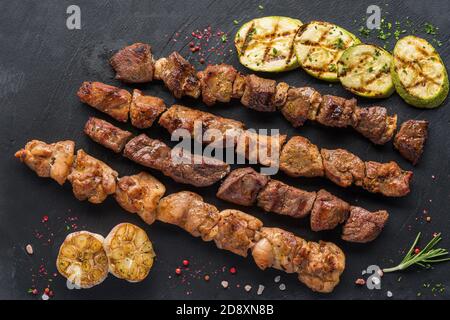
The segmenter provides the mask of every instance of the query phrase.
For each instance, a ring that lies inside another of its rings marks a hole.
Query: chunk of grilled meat
[[[115,194],[115,198],[121,207],[130,212],[138,214],[147,224],[152,224],[156,218],[156,209],[159,201],[166,191],[165,186],[155,178],[146,172],[140,172],[139,174],[121,177],[118,182]]]
[[[177,52],[173,52],[166,58],[162,58],[156,61],[155,66],[155,78],[162,80],[168,89],[176,98],[180,98],[184,96],[189,96],[195,98],[199,98],[201,91],[200,82],[196,74],[195,68]]]
[[[342,187],[347,187],[353,184],[360,186],[361,185],[365,175],[365,166],[363,161],[355,155],[343,149],[329,150],[325,149],[321,149],[321,152],[325,174],[327,178]]]
[[[125,122],[128,120],[128,116],[131,100],[131,95],[128,91],[98,82],[84,82],[77,93],[77,94],[81,101],[109,115],[118,121]]]
[[[220,219],[217,225],[217,233],[214,240],[218,248],[230,251],[236,254],[246,257],[249,249],[251,249],[254,245],[257,232],[262,228],[263,224],[260,220],[239,210],[227,209],[229,210],[224,210],[219,213]]]
[[[321,156],[318,147],[305,138],[300,136],[294,136],[286,143],[281,152],[280,161],[280,169],[288,175],[295,177],[303,176],[304,177],[315,177],[324,175],[324,170]]]
[[[338,283],[340,276],[345,268],[345,254],[335,245],[328,242],[308,242],[297,236],[291,233],[278,228],[268,228],[262,227],[260,233],[259,239],[252,250],[252,254],[255,261],[259,268],[264,269],[271,267],[290,273],[298,273],[298,279],[314,291],[326,293],[331,292]]]
[[[253,74],[246,77],[246,82],[245,89],[243,95],[241,99],[241,103],[248,108],[253,109],[264,112],[271,112],[276,111],[276,107],[273,102],[276,92],[276,81],[274,80],[261,78]]]
[[[186,129],[194,138],[194,129],[201,129],[203,134],[207,130],[214,130],[219,137],[204,135],[202,137],[204,143],[208,143],[222,139],[231,139],[226,141],[234,142],[245,127],[243,123],[232,119],[225,118],[209,113],[179,105],[172,105],[167,111],[163,113],[159,120],[159,124],[170,132],[171,134],[177,129]],[[195,128],[196,124],[200,127]],[[209,132],[214,134],[214,131]]]
[[[130,140],[133,135],[131,132],[123,130],[113,125],[108,122],[98,118],[90,117],[86,123],[84,129],[85,134],[89,136],[91,139],[107,148],[112,150],[117,153],[120,153],[123,149],[128,140]]]
[[[156,119],[166,110],[166,106],[163,100],[157,97],[143,95],[141,91],[135,88],[133,91],[132,101],[130,107],[130,119],[133,126],[141,129],[145,129],[151,127]]]
[[[299,127],[303,125],[307,119],[316,120],[316,116],[320,106],[322,102],[322,97],[315,89],[308,87],[300,87],[298,88],[289,88],[287,94],[287,98],[285,104],[279,107],[279,108],[284,117],[295,127]]]
[[[210,241],[214,239],[217,234],[217,225],[220,218],[219,212],[216,207],[204,202],[201,196],[195,193],[186,191],[175,193],[162,198],[157,207],[157,219],[163,222],[173,224],[178,226],[189,232],[192,235],[196,237],[200,237],[205,241]]]
[[[237,73],[235,79],[233,83],[232,92],[232,98],[239,99],[243,96],[245,90],[246,82],[246,76],[238,72]]]
[[[179,148],[173,150],[161,141],[150,138],[143,133],[128,142],[125,147],[124,151],[124,155],[131,160],[144,166],[158,170],[175,181],[200,187],[209,186],[215,183],[228,174],[230,169],[229,165],[221,161],[211,158],[209,158],[187,152]]]
[[[269,135],[259,134],[252,130],[247,130],[239,137],[236,151],[237,153],[245,156],[245,158],[251,161],[251,163],[258,163],[264,166],[278,166],[280,159],[280,155],[282,148],[286,141],[287,137],[286,135]]]
[[[233,93],[233,84],[235,80],[237,72],[233,66],[225,64],[221,64],[217,65],[208,65],[204,70],[197,73],[199,79],[201,84],[201,89],[203,101],[206,105],[211,106],[217,102],[229,102]]]
[[[350,209],[350,215],[348,219],[343,227],[342,239],[346,241],[353,242],[364,243],[372,241],[380,234],[386,223],[388,219],[389,215],[386,210],[382,210],[374,212],[370,212],[362,208],[352,206]]]
[[[405,171],[400,168],[397,163],[392,161],[387,163],[381,163],[370,161],[365,163],[366,171],[366,175],[363,181],[363,187],[370,192],[376,193],[380,193],[386,196],[393,197],[401,197],[407,195],[410,191],[409,185],[413,174],[411,171]]]
[[[171,148],[164,143],[158,140],[150,138],[144,134],[140,134],[139,136],[135,137],[128,142],[125,146],[124,151],[124,156],[133,161],[144,166],[161,171],[167,166],[170,161]]]
[[[328,95],[324,95],[322,98],[322,102],[315,120],[322,124],[326,126],[333,127],[344,127],[351,126],[353,122],[352,117],[355,110],[357,108],[356,103],[356,99],[347,99],[340,97]]]
[[[226,163],[220,160],[190,153],[180,149],[174,149],[171,154],[171,160],[168,166],[165,167],[162,172],[177,182],[188,184],[199,187],[204,187],[212,185],[226,176],[230,171],[230,166]]]
[[[56,181],[61,185],[65,182],[70,172],[74,159],[74,153],[75,143],[69,140],[56,142],[54,143],[48,144],[42,141],[36,140],[32,140],[27,143],[25,147],[15,153],[15,157],[26,164],[31,169],[40,177],[50,177]]]
[[[92,203],[100,203],[104,201],[108,195],[116,193],[116,180],[119,174],[103,162],[87,154],[81,149],[76,152],[78,153],[72,170],[67,178],[71,183],[75,197],[79,200],[87,200]]]
[[[273,105],[277,108],[279,108],[285,105],[288,96],[289,86],[286,82],[280,82],[276,85],[276,89],[275,94],[272,100]]]
[[[257,197],[257,205],[267,212],[273,212],[281,215],[285,215],[297,218],[301,218],[308,215],[312,208],[316,197],[316,193],[306,191],[287,185],[280,181],[271,179],[259,193]]]
[[[252,250],[252,255],[256,264],[260,269],[264,270],[268,268],[274,268],[289,273],[294,273],[298,271],[302,261],[306,258],[302,256],[300,250],[306,243],[306,241],[296,236],[292,233],[279,228],[273,228],[263,227],[260,231],[259,238]]]
[[[269,179],[266,175],[261,174],[249,167],[245,168],[240,168],[232,171],[222,183],[216,195],[220,199],[236,204],[246,206],[250,206],[255,203],[257,196],[260,191],[267,183]]]
[[[320,242],[307,242],[307,246],[300,249],[301,254],[306,262],[298,272],[298,279],[314,291],[325,293],[331,292],[339,282],[340,276],[345,268],[345,256],[341,249],[331,242],[318,241]]]
[[[374,106],[373,107],[363,108],[356,108],[356,109],[353,115],[353,127],[364,136],[376,144],[384,144],[392,139],[397,126],[397,115],[389,116],[385,107]]]
[[[143,83],[152,81],[154,69],[153,63],[154,64],[150,45],[141,43],[135,43],[122,49],[115,53],[110,60],[110,64],[116,72],[116,77],[114,78],[130,83]]]
[[[311,214],[311,229],[314,231],[330,230],[342,223],[347,219],[350,209],[350,205],[344,201],[331,194],[325,190],[321,189],[317,194]]]
[[[402,156],[413,164],[413,166],[417,164],[423,152],[424,145],[426,141],[428,134],[428,121],[424,120],[410,120],[403,122],[394,139],[394,144],[395,148],[399,151]]]

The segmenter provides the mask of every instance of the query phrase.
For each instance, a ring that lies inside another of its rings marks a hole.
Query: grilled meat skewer
[[[79,176],[81,168],[89,170],[95,168],[95,172],[109,175],[114,172],[112,182],[118,186],[111,187],[112,192],[105,192],[96,188],[92,189],[90,183],[82,183],[76,195],[78,199],[82,200],[86,197],[96,197],[95,203],[102,203],[108,194],[115,194],[116,199],[124,209],[133,213],[138,213],[148,224],[152,223],[155,219],[178,226],[187,231],[195,237],[200,237],[205,241],[214,241],[217,247],[245,257],[251,249],[253,258],[259,268],[264,269],[271,267],[290,273],[297,273],[299,281],[303,283],[314,291],[325,293],[331,292],[339,282],[340,276],[345,268],[345,256],[341,249],[331,242],[309,242],[291,233],[281,229],[263,227],[263,223],[258,219],[241,211],[235,210],[226,210],[220,211],[212,205],[204,202],[200,195],[190,192],[184,191],[172,194],[162,198],[165,188],[161,183],[146,173],[141,172],[137,175],[123,177],[116,181],[117,173],[101,161],[85,154],[81,149],[77,153],[76,164],[68,174],[70,182],[74,183],[72,177]],[[98,176],[84,175],[84,182],[98,180]],[[45,146],[53,147],[63,142],[49,145],[41,142]],[[38,172],[39,167],[30,167]],[[32,146],[28,143],[28,150]],[[146,203],[148,197],[152,199]],[[79,197],[80,193],[86,196]],[[23,149],[20,154],[27,150]],[[82,190],[83,186],[87,189]]]
[[[224,64],[216,65],[209,65],[202,71],[196,72],[193,66],[175,51],[166,58],[162,58],[154,62],[154,78],[162,81],[177,99],[186,96],[197,98],[201,95],[204,103],[210,106],[218,102],[229,102],[232,98],[240,99],[242,104],[251,109],[264,112],[272,112],[279,110],[294,127],[302,126],[306,120],[316,121],[326,126],[337,127],[352,127],[376,144],[384,144],[392,138],[396,128],[397,116],[387,114],[386,108],[378,106],[367,108],[361,108],[357,107],[355,98],[349,100],[339,97],[327,95],[321,96],[319,92],[310,87],[294,88],[283,82],[277,84],[274,80],[262,78],[252,74],[245,76],[236,71],[233,66]],[[137,82],[142,82],[142,78],[139,74],[141,69],[148,69],[147,65],[153,58],[149,46],[147,45],[148,50],[140,50],[146,54],[146,58],[124,60],[122,56],[128,56],[139,47],[145,46],[142,44],[134,44],[118,51],[111,59],[111,64],[116,72],[119,79],[125,78],[127,82],[131,82],[133,70],[137,70]],[[124,70],[128,72],[124,77]]]

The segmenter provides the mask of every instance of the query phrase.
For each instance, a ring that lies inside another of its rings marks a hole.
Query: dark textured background
[[[70,1],[2,1],[0,5],[0,95],[2,114],[0,121],[1,146],[0,166],[0,298],[27,299],[32,276],[43,263],[52,274],[55,270],[54,263],[59,246],[68,232],[63,221],[67,215],[79,216],[78,224],[91,231],[106,235],[116,223],[128,221],[145,228],[154,244],[158,257],[149,277],[139,284],[130,284],[111,276],[101,285],[89,290],[67,290],[63,279],[59,275],[52,283],[57,298],[74,299],[136,298],[143,299],[203,298],[220,299],[236,298],[293,299],[384,299],[389,289],[396,298],[415,299],[418,292],[422,292],[421,298],[450,298],[449,291],[433,296],[430,289],[423,289],[423,283],[450,285],[447,263],[427,272],[415,269],[403,273],[399,283],[399,274],[389,274],[382,278],[382,289],[372,291],[354,285],[354,281],[369,264],[388,266],[402,257],[400,251],[410,244],[418,231],[422,231],[428,241],[434,231],[443,231],[442,246],[450,248],[449,198],[450,112],[448,102],[436,110],[420,110],[407,106],[396,94],[381,103],[398,114],[401,121],[412,118],[430,120],[430,136],[423,158],[415,169],[411,195],[401,199],[387,199],[356,188],[342,189],[324,179],[293,179],[280,174],[276,178],[309,190],[317,190],[323,187],[350,202],[373,210],[383,208],[389,210],[392,218],[377,241],[363,245],[344,243],[339,238],[339,230],[316,234],[309,230],[308,219],[298,220],[264,213],[258,208],[243,209],[262,219],[267,226],[280,226],[310,240],[324,239],[334,241],[346,252],[347,266],[339,286],[329,295],[315,294],[297,281],[295,276],[273,270],[259,271],[250,258],[245,259],[215,248],[214,243],[206,243],[173,226],[157,223],[148,227],[137,217],[126,213],[110,198],[100,206],[78,201],[72,195],[69,183],[60,188],[53,180],[40,178],[13,158],[13,153],[32,138],[50,142],[65,139],[74,139],[78,147],[108,163],[122,175],[138,172],[142,168],[90,141],[81,131],[88,116],[94,115],[112,121],[108,117],[80,103],[75,94],[82,80],[94,80],[124,86],[113,78],[107,59],[113,51],[136,41],[149,42],[158,58],[178,49],[188,59],[192,55],[186,45],[190,40],[184,40],[193,30],[211,25],[213,29],[229,32],[232,38],[238,27],[232,23],[234,19],[243,22],[256,17],[268,15],[284,15],[299,18],[304,22],[312,20],[325,20],[336,23],[356,33],[368,4],[379,4],[388,20],[404,21],[406,15],[419,28],[427,20],[440,28],[438,37],[444,44],[437,48],[446,64],[450,63],[448,1],[277,1]],[[211,112],[243,121],[253,128],[279,128],[283,133],[304,135],[320,146],[330,148],[344,147],[366,160],[384,161],[395,160],[405,169],[414,169],[388,144],[379,148],[353,131],[327,128],[310,123],[299,129],[292,128],[279,114],[269,115],[246,110],[236,101],[231,104],[213,107]],[[316,80],[299,70],[272,76],[297,86],[310,85],[325,93],[352,97],[339,85],[332,85]],[[236,207],[215,198],[216,186],[200,189],[177,184],[156,172],[150,171],[168,187],[168,193],[188,189],[199,193],[221,209]],[[184,257],[190,259],[192,268],[212,275],[209,283],[187,276],[185,283],[179,278],[169,278]],[[71,31],[66,28],[66,7],[77,3],[81,8],[82,29]],[[45,230],[40,220],[46,213],[50,218],[48,225],[54,234],[54,242],[47,246],[33,236],[36,230]],[[146,93],[162,97],[170,104],[176,101],[159,82],[140,86]],[[147,131],[150,136],[170,141],[169,135],[157,126]],[[237,266],[238,274],[234,276],[220,272],[212,274],[223,266]],[[233,52],[223,60],[244,71]],[[272,279],[280,274],[288,290],[280,291]],[[23,249],[28,242],[34,244],[35,254],[29,257]],[[186,105],[207,110],[199,101],[185,100]],[[267,288],[262,296],[255,295],[258,284],[264,284]],[[430,223],[424,222],[422,212],[426,208],[433,219]],[[224,290],[219,284],[224,278],[230,282],[230,289]],[[40,290],[47,282],[46,278],[37,277]],[[254,289],[249,294],[242,289],[245,284],[251,284]],[[177,42],[170,40],[177,31],[180,35]],[[220,62],[222,58],[212,55],[210,59]],[[359,100],[362,105],[370,105],[369,101]],[[374,35],[368,40],[379,43]]]

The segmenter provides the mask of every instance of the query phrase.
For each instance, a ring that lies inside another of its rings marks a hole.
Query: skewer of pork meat
[[[366,242],[374,240],[381,232],[388,218],[388,213],[384,210],[370,212],[362,208],[353,207],[344,201],[324,190],[317,192],[310,192],[299,189],[270,178],[266,175],[257,172],[251,168],[241,168],[233,171],[224,179],[217,193],[218,198],[238,205],[249,206],[256,204],[265,211],[302,219],[310,214],[311,229],[315,231],[330,230],[347,221],[344,225],[343,240],[358,242]],[[170,161],[170,148],[159,141],[152,139],[143,134],[133,139],[125,146],[125,156],[134,161],[145,166],[161,171],[178,181],[199,184],[198,179],[211,179],[211,183],[217,179],[206,174],[199,175],[191,174],[196,170],[186,170],[187,174],[173,176],[177,172],[172,168],[166,172],[166,162]],[[103,130],[84,130],[88,135],[92,132],[111,130],[116,134],[111,137],[119,136],[126,137],[126,133],[117,134],[121,129],[108,124]],[[87,122],[86,127],[94,124],[103,125],[105,121],[91,117]],[[92,139],[106,147],[113,145],[107,138],[103,140],[92,137]],[[364,215],[359,215],[356,221],[353,213],[364,212]],[[359,226],[348,229],[350,221]],[[183,181],[177,180],[181,176]],[[104,134],[102,138],[109,136]]]
[[[40,176],[51,177],[60,183],[67,179],[72,183],[75,196],[80,200],[87,200],[93,203],[102,203],[108,195],[113,194],[121,207],[132,213],[137,213],[148,225],[157,220],[178,226],[196,237],[200,237],[205,241],[214,241],[217,247],[245,257],[250,249],[253,258],[259,269],[274,268],[289,273],[297,273],[298,280],[314,291],[325,293],[331,292],[338,283],[345,268],[345,256],[341,249],[331,242],[309,242],[287,231],[277,228],[264,227],[260,220],[239,210],[226,210],[220,211],[214,206],[203,201],[202,197],[195,193],[183,191],[163,197],[165,190],[164,185],[146,172],[117,179],[118,174],[104,163],[78,150],[76,158],[74,156],[74,144],[71,140],[48,144],[41,141],[33,140],[16,153],[16,157],[23,161]],[[57,175],[48,173],[54,171],[58,168],[64,170],[59,170]],[[39,149],[47,149],[46,154],[42,153]],[[71,146],[61,150],[60,146]],[[53,159],[58,161],[58,165],[54,165]],[[113,181],[114,187],[109,184]]]
[[[359,186],[373,193],[379,193],[391,197],[399,197],[407,195],[410,190],[409,186],[412,176],[412,172],[403,170],[395,162],[381,163],[370,161],[364,162],[357,156],[343,149],[332,150],[320,149],[306,138],[299,136],[293,136],[286,144],[286,135],[268,136],[259,135],[252,131],[245,130],[245,125],[241,122],[179,105],[173,105],[168,110],[159,98],[144,96],[136,89],[130,102],[128,109],[121,104],[121,119],[127,119],[129,113],[133,123],[136,123],[136,114],[139,114],[139,124],[146,123],[147,125],[138,127],[142,128],[151,126],[159,116],[158,123],[171,133],[178,129],[185,129],[194,137],[195,123],[201,124],[201,130],[209,130],[214,129],[224,136],[221,137],[229,142],[229,137],[239,137],[241,147],[236,149],[238,153],[243,153],[246,158],[254,160],[265,166],[272,166],[275,158],[279,161],[280,170],[293,177],[320,177],[324,176],[339,186],[346,187],[353,185]],[[89,83],[84,82],[78,92],[81,101],[85,102],[94,107],[92,101],[101,101],[102,111],[114,117],[118,113],[110,111],[109,104],[116,105],[110,97],[110,92],[117,92],[122,89],[95,82]],[[396,139],[401,150],[417,150],[421,148],[406,147],[412,140],[404,137]],[[139,105],[140,111],[136,112],[136,99],[140,99]],[[205,139],[206,143],[212,142],[212,139]],[[96,88],[89,91],[85,88]],[[87,127],[84,130],[94,130]],[[407,131],[403,129],[399,134]],[[120,96],[126,95],[122,92]]]
[[[116,72],[116,78],[129,83],[138,83],[161,79],[170,92],[177,98],[185,96],[196,98],[202,97],[204,103],[210,106],[218,102],[230,102],[231,98],[240,99],[242,104],[248,108],[264,112],[272,112],[279,110],[294,127],[302,126],[306,120],[315,121],[323,125],[333,127],[352,127],[376,144],[384,144],[392,139],[397,125],[397,115],[388,115],[386,108],[379,106],[361,108],[356,105],[356,99],[345,99],[340,97],[328,95],[323,96],[317,91],[310,87],[294,88],[283,82],[277,84],[275,80],[265,79],[252,74],[246,76],[238,72],[233,66],[224,64],[216,65],[209,65],[202,71],[196,72],[195,68],[178,53],[174,52],[166,58],[157,59],[152,65],[149,61],[154,61],[149,44],[137,43],[119,50],[109,61]]]

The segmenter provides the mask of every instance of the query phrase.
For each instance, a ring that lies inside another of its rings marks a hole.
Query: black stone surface
[[[368,265],[390,266],[402,258],[402,250],[406,249],[420,230],[428,241],[433,232],[443,232],[442,247],[450,248],[450,185],[449,181],[450,135],[450,111],[447,100],[439,109],[422,110],[409,107],[395,94],[388,99],[373,102],[359,98],[360,105],[381,104],[399,115],[400,122],[410,118],[430,120],[430,136],[421,162],[414,168],[395,151],[390,143],[379,148],[353,131],[327,128],[311,123],[295,130],[278,114],[263,114],[244,109],[238,102],[208,108],[199,101],[181,100],[186,105],[243,121],[251,128],[278,128],[282,133],[303,135],[320,146],[330,148],[344,147],[366,160],[384,161],[395,160],[404,168],[415,171],[411,194],[404,198],[390,199],[356,188],[342,189],[325,179],[289,178],[280,173],[276,177],[290,184],[309,190],[324,188],[350,202],[371,209],[387,209],[392,216],[386,228],[377,241],[362,245],[345,243],[339,239],[340,229],[331,232],[313,233],[308,227],[308,219],[298,220],[265,213],[257,208],[240,208],[263,220],[266,225],[282,227],[310,240],[324,239],[336,242],[347,254],[347,266],[340,284],[331,295],[316,294],[297,281],[295,276],[274,270],[260,271],[250,258],[245,259],[217,249],[213,243],[205,243],[176,227],[159,223],[147,227],[137,216],[126,213],[110,198],[100,206],[78,201],[73,197],[69,183],[61,187],[51,180],[38,178],[32,171],[14,159],[13,154],[30,139],[39,139],[50,142],[72,138],[80,148],[108,163],[122,175],[138,172],[143,168],[97,145],[81,132],[87,117],[95,115],[112,122],[111,118],[80,103],[75,93],[83,80],[96,80],[132,89],[115,80],[107,60],[115,50],[137,41],[150,43],[157,58],[178,50],[199,68],[198,57],[188,49],[192,31],[210,26],[215,31],[225,31],[233,38],[238,28],[232,20],[238,20],[240,24],[253,18],[269,15],[283,15],[298,18],[305,22],[312,20],[324,20],[336,23],[357,34],[369,4],[378,4],[386,21],[405,23],[407,17],[416,29],[418,34],[430,40],[434,37],[423,32],[423,24],[428,21],[439,28],[438,38],[443,46],[436,46],[446,65],[450,63],[448,1],[284,1],[11,1],[0,4],[0,106],[3,114],[0,118],[0,299],[35,299],[27,291],[41,263],[48,270],[49,276],[35,276],[37,288],[43,289],[52,277],[51,287],[59,299],[319,299],[387,299],[387,291],[391,291],[394,298],[415,299],[420,291],[420,299],[450,298],[449,290],[433,295],[431,287],[439,283],[449,287],[449,264],[436,265],[433,270],[412,269],[400,274],[388,274],[383,277],[381,291],[355,286],[354,281]],[[60,244],[69,232],[64,221],[68,216],[77,216],[79,227],[105,235],[118,223],[128,221],[145,228],[153,242],[158,257],[149,277],[141,283],[131,284],[111,276],[102,284],[89,290],[67,290],[62,276],[53,277],[57,252]],[[287,73],[268,75],[296,86],[310,85],[325,93],[352,97],[338,84],[332,85],[316,80],[298,69]],[[195,191],[220,208],[239,208],[214,197],[218,186],[201,189],[177,184],[156,171],[150,171],[166,185],[169,193],[187,189]],[[81,30],[67,30],[66,25],[66,9],[72,3],[81,7]],[[147,94],[160,96],[170,104],[176,101],[159,82],[137,86]],[[243,71],[250,72],[238,64],[232,41],[226,44],[231,51],[224,57],[211,54],[208,60],[229,63]],[[185,278],[175,277],[174,272],[183,259],[190,259],[191,269],[184,271]],[[162,129],[156,126],[146,131],[149,135],[169,141],[171,137]],[[277,274],[288,288],[281,292],[273,280]],[[238,271],[235,276],[221,270],[235,265]],[[24,248],[30,242],[36,252],[29,257]],[[256,288],[260,284],[267,286],[262,296],[256,296]],[[384,43],[373,34],[365,42]],[[231,286],[225,290],[219,285],[222,280],[228,280]],[[423,210],[427,210],[432,219],[428,224],[423,217]],[[49,245],[43,245],[50,233],[54,234]],[[46,236],[40,240],[35,237],[36,232],[43,232]],[[247,283],[254,289],[248,294],[243,288]],[[50,216],[47,224],[40,223],[43,215]],[[212,279],[206,283],[201,277],[208,273]],[[423,288],[423,283],[431,283],[430,288]],[[120,125],[136,133],[129,125]],[[387,46],[392,49],[395,39]],[[217,36],[212,40],[221,43]]]

